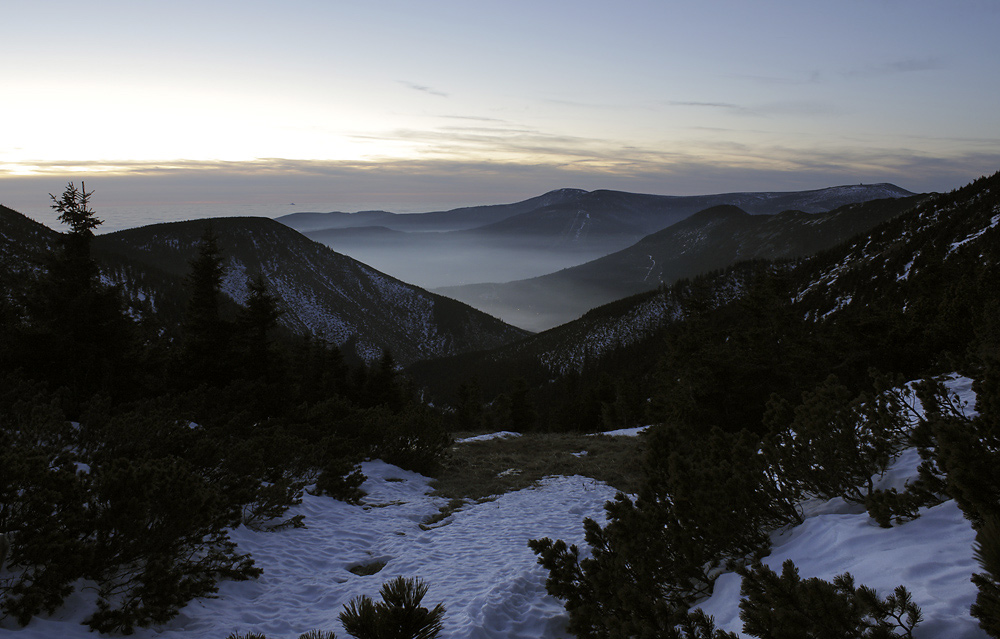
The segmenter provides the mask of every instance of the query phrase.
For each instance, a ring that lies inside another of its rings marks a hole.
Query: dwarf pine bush
[[[923,620],[920,608],[913,602],[910,593],[901,585],[891,594],[882,600],[873,589],[863,586],[855,587],[853,578],[848,572],[838,576],[831,582],[816,578],[801,579],[794,563],[789,559],[783,565],[780,576],[762,563],[740,571],[742,576],[740,612],[744,633],[762,639],[888,639],[892,637],[912,638],[913,628]]]
[[[358,639],[435,639],[443,628],[444,606],[440,603],[430,610],[420,605],[429,587],[419,579],[399,577],[384,584],[380,590],[382,602],[376,602],[367,596],[358,597],[347,604],[339,617],[347,633]]]

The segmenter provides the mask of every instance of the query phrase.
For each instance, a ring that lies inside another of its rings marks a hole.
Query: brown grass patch
[[[432,484],[437,494],[454,499],[466,498],[476,500],[529,487],[544,477],[551,475],[581,475],[602,481],[624,492],[634,493],[638,490],[641,477],[641,465],[645,449],[645,437],[613,437],[558,433],[532,433],[516,438],[457,444],[451,449],[451,455]]]

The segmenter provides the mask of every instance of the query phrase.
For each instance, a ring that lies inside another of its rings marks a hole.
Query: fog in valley
[[[516,241],[491,241],[469,233],[403,232],[380,228],[361,228],[306,232],[307,236],[370,266],[404,281],[430,290],[442,287],[470,285],[488,282],[507,282],[535,277],[587,262],[609,252],[607,247],[589,248],[554,246],[543,238],[527,238]]]
[[[813,191],[774,193],[736,193],[686,197],[562,189],[521,202],[419,214],[396,214],[384,211],[349,213],[297,213],[277,219],[312,239],[402,281],[459,300],[519,328],[539,332],[576,319],[592,308],[739,261],[755,257],[789,257],[817,250],[862,229],[891,211],[883,207],[848,213],[838,222],[821,218],[825,212],[870,201],[889,201],[914,195],[892,184],[832,187]]]

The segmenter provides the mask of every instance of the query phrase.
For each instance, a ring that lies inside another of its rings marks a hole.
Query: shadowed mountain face
[[[384,212],[336,213],[299,213],[277,219],[342,253],[409,282],[426,287],[454,286],[486,282],[502,282],[530,278],[587,262],[626,248],[651,233],[667,228],[699,211],[718,205],[734,205],[751,214],[775,214],[784,210],[824,212],[849,203],[913,195],[891,184],[835,187],[813,191],[793,192],[734,193],[702,196],[661,196],[602,190],[590,192],[563,188],[516,204],[466,208],[434,213],[400,215]]]
[[[166,326],[176,326],[183,312],[187,293],[183,280],[209,222],[218,237],[225,261],[224,293],[237,304],[247,300],[249,280],[259,273],[265,277],[271,293],[279,298],[284,314],[280,321],[293,332],[313,335],[339,345],[346,345],[367,361],[378,358],[387,347],[400,363],[494,347],[525,337],[526,333],[461,303],[402,282],[306,238],[290,228],[266,218],[223,218],[153,225],[95,237],[92,245],[106,281],[122,284],[125,294],[134,302],[147,303]],[[0,210],[0,257],[6,274],[37,269],[41,254],[55,245],[59,234],[7,208]]]
[[[647,236],[630,247],[584,264],[540,277],[501,284],[480,284],[436,289],[442,294],[461,300],[513,324],[534,331],[545,330],[580,317],[590,309],[624,297],[727,266],[741,260],[787,258],[808,255],[830,247],[889,218],[914,205],[920,196],[847,205],[831,212],[811,214],[798,211],[787,211],[774,215],[752,215],[733,205],[716,206],[695,214],[665,229]]]

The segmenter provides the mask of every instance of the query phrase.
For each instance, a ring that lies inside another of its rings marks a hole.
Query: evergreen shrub
[[[831,375],[812,391],[803,394],[801,403],[793,408],[787,400],[774,396],[769,404],[764,419],[768,434],[765,450],[776,475],[790,490],[799,495],[812,495],[827,499],[839,497],[862,504],[875,490],[873,476],[884,473],[908,440],[910,426],[897,393],[891,391],[882,380],[877,380],[874,392],[855,395],[835,377]]]
[[[788,560],[783,564],[781,576],[761,563],[740,571],[742,576],[740,612],[744,633],[762,639],[887,639],[894,637],[913,638],[912,631],[922,620],[922,613],[906,589],[901,585],[883,600],[874,590],[865,586],[855,587],[853,578],[848,572],[835,577],[832,583],[816,578],[802,580],[793,562]]]
[[[375,602],[369,597],[364,595],[353,600],[345,606],[339,617],[347,633],[358,639],[434,639],[442,631],[445,608],[440,603],[430,610],[420,605],[428,590],[428,586],[417,578],[399,577],[382,585],[380,592],[382,602]]]
[[[550,572],[545,586],[550,594],[563,600],[570,617],[568,630],[582,638],[672,636],[691,603],[710,594],[715,579],[730,564],[739,564],[766,551],[770,544],[765,531],[799,517],[771,480],[756,437],[749,432],[727,433],[718,428],[706,433],[674,426],[658,426],[649,435],[646,478],[636,500],[619,493],[606,507],[608,524],[602,527],[590,518],[584,521],[585,540],[591,548],[590,556],[581,559],[579,549],[547,538],[528,542],[542,566]]]

